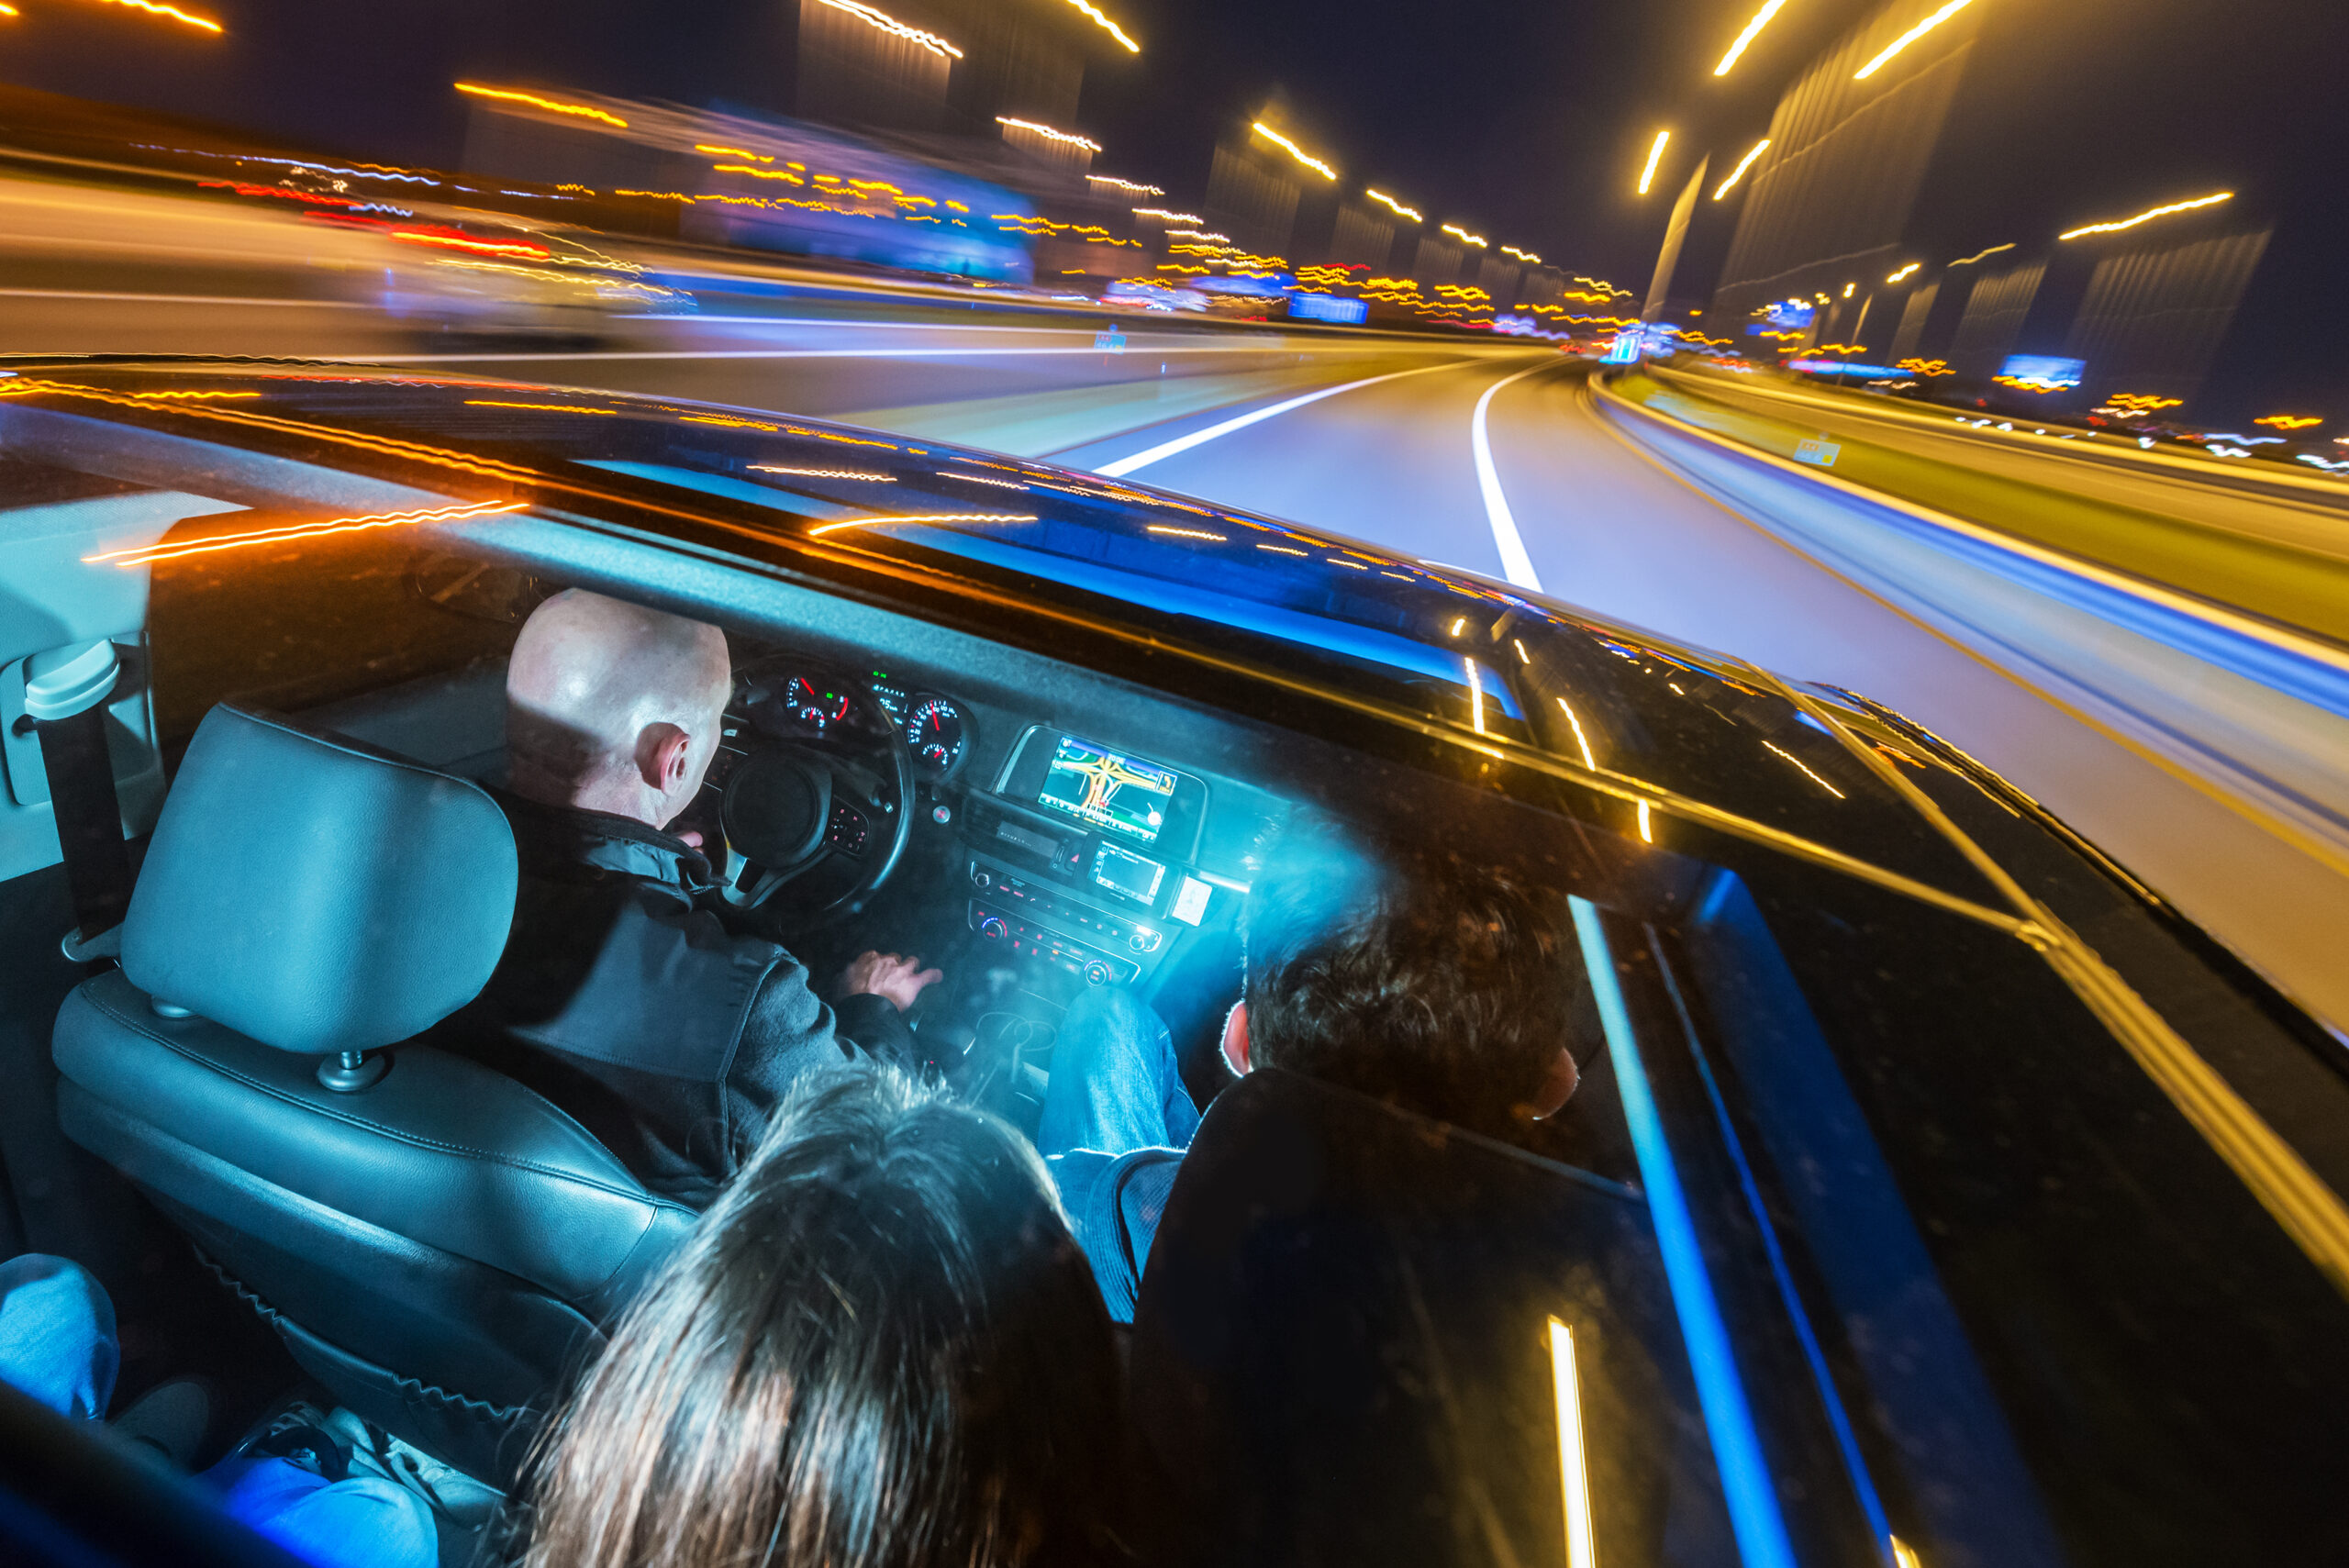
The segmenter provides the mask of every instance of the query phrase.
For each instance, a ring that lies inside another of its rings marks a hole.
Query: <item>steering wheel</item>
[[[729,902],[751,911],[764,911],[784,888],[833,862],[850,867],[848,885],[817,906],[791,911],[791,924],[803,929],[854,913],[896,871],[910,837],[915,801],[915,766],[903,730],[863,684],[849,682],[851,696],[887,739],[882,755],[874,755],[843,738],[811,738],[787,730],[780,700],[763,685],[753,690],[746,717],[763,741],[729,774],[719,817],[729,849],[743,863],[729,868],[724,893]]]

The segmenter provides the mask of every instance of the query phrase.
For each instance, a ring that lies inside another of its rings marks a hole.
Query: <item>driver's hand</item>
[[[867,951],[855,958],[844,971],[841,990],[843,996],[869,994],[886,997],[902,1012],[911,1006],[924,989],[942,979],[942,972],[936,968],[920,970],[918,958]]]

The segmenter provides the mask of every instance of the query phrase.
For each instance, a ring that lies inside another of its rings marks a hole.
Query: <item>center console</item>
[[[1183,928],[1200,925],[1216,893],[1216,882],[1197,873],[1196,858],[1209,801],[1206,782],[1178,769],[1086,739],[1037,725],[1020,736],[992,792],[971,791],[963,818],[968,925],[978,940],[1026,967],[1083,984],[1129,984],[1150,975],[1177,943]]]

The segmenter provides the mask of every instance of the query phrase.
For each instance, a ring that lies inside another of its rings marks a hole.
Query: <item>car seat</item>
[[[209,712],[184,755],[122,925],[120,967],[83,983],[63,1004],[52,1038],[65,1133],[119,1169],[192,1239],[204,1261],[276,1329],[298,1362],[361,1415],[480,1478],[505,1485],[561,1382],[603,1340],[602,1329],[693,1224],[693,1211],[649,1194],[604,1146],[540,1096],[474,1062],[412,1040],[474,997],[500,959],[515,906],[517,852],[504,815],[476,784],[225,705]]]
[[[1132,1334],[1132,1401],[1148,1562],[1364,1568],[1566,1568],[1569,1529],[1553,1318],[1567,1329],[1598,1562],[1653,1562],[1660,1550],[1674,1403],[1671,1315],[1641,1200],[1633,1190],[1300,1075],[1260,1068],[1216,1098],[1188,1149],[1148,1255]]]

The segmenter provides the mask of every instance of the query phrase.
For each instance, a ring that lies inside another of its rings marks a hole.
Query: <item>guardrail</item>
[[[2099,717],[2278,821],[2268,823],[2328,862],[2349,869],[2349,651],[1938,512],[1743,444],[1637,402],[1595,378],[1590,392],[1601,415],[1658,460],[1800,550],[2000,662],[2090,706]]]

